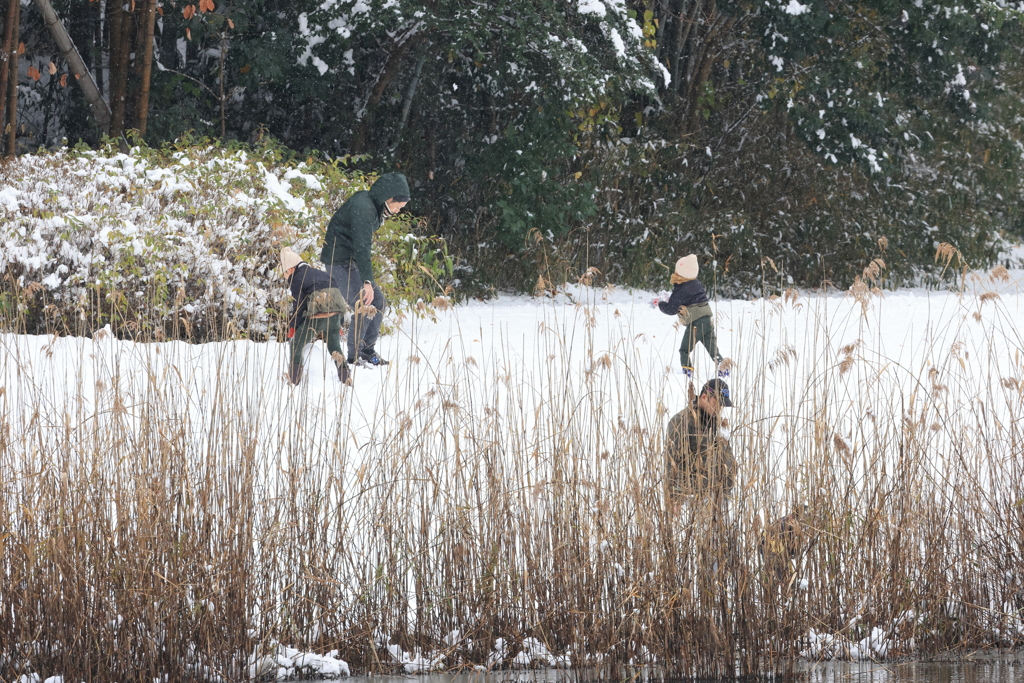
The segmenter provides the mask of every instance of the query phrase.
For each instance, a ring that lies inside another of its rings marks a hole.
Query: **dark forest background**
[[[531,289],[539,282],[573,281],[590,267],[599,270],[598,281],[663,288],[676,257],[697,252],[717,294],[769,294],[794,285],[847,287],[871,259],[882,258],[884,284],[933,283],[952,272],[934,261],[942,242],[957,248],[962,265],[990,266],[1009,242],[1022,237],[1022,134],[1021,5],[997,1],[700,0],[475,2],[467,0],[127,0],[52,0],[53,7],[109,110],[109,125],[100,117],[45,20],[46,1],[4,2],[6,153],[112,138],[155,146],[179,139],[254,142],[269,135],[297,153],[348,157],[364,171],[402,170],[413,184],[417,231],[443,236],[457,260],[456,275],[463,292]]]

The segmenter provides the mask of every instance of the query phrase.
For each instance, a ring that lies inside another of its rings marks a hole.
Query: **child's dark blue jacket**
[[[332,286],[330,278],[327,273],[312,267],[305,263],[300,263],[288,282],[293,299],[290,321],[292,327],[298,328],[306,319],[306,310],[309,298],[312,293]]]
[[[659,310],[668,315],[677,315],[680,308],[684,306],[688,307],[708,303],[708,297],[705,289],[699,281],[694,279],[675,285],[668,301],[658,303]]]

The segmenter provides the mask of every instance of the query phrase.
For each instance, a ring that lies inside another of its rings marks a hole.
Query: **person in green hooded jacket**
[[[355,314],[349,327],[347,357],[348,363],[373,367],[389,364],[376,351],[375,344],[379,336],[386,300],[374,277],[371,259],[372,234],[381,226],[386,218],[399,212],[410,199],[409,185],[404,175],[396,171],[381,176],[368,190],[356,192],[334,213],[327,227],[321,259],[330,274],[332,285],[338,288]]]

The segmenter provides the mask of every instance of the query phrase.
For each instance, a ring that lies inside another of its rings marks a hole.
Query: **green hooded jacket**
[[[328,224],[320,260],[327,265],[342,265],[354,260],[362,280],[374,280],[370,254],[373,233],[383,224],[386,201],[396,197],[408,197],[410,193],[408,182],[402,173],[393,172],[382,175],[368,190],[356,192],[335,212]]]

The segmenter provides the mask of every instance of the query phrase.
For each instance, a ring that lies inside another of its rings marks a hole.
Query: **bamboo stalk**
[[[360,121],[352,143],[352,149],[354,153],[360,153],[365,149],[372,126],[373,112],[383,95],[388,85],[400,71],[406,54],[412,48],[416,47],[424,38],[424,34],[410,30],[398,38],[402,41],[398,43],[389,54],[386,64],[379,74],[368,98],[363,108],[363,119]]]
[[[91,73],[52,6],[50,0],[34,0],[44,19],[44,22],[61,54],[70,67],[73,76],[81,88],[101,132],[108,133],[110,125],[110,112]]]
[[[132,23],[133,15],[121,6],[117,5],[111,16],[110,42],[111,46],[111,73],[110,106],[111,115],[110,136],[120,138],[123,134],[127,92],[129,64],[131,51],[132,35]]]
[[[5,17],[2,50],[0,54],[0,137],[5,129],[3,124],[6,118],[7,89],[10,71],[9,64],[12,50],[12,46],[13,32],[16,20],[18,0],[8,0],[7,12]]]
[[[401,117],[399,124],[399,133],[407,125],[408,119],[411,111],[411,107],[426,59],[426,51],[422,51],[417,60],[413,76],[408,86],[404,95]]]
[[[16,157],[17,110],[18,92],[18,77],[20,42],[20,2],[15,1],[15,12],[14,16],[11,49],[9,60],[9,64],[7,124],[7,157]]]
[[[144,9],[143,24],[145,28],[143,42],[143,58],[141,62],[141,80],[136,112],[136,126],[139,132],[140,136],[144,136],[147,128],[150,87],[153,57],[156,9],[157,0],[148,0]]]
[[[226,137],[226,106],[225,83],[225,70],[227,49],[226,34],[226,30],[222,30],[221,35],[219,61],[219,72],[218,76],[219,88],[219,101],[221,138]]]

